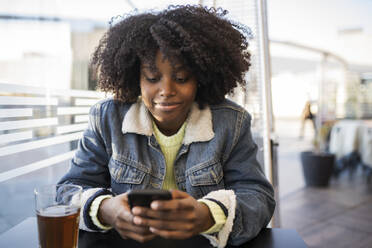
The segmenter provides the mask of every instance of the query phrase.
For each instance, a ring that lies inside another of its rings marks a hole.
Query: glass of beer
[[[48,185],[37,188],[34,190],[35,196],[35,206],[38,226],[39,244],[39,248],[76,248],[77,246],[79,223],[80,205],[80,201],[82,190],[82,186],[72,185]]]

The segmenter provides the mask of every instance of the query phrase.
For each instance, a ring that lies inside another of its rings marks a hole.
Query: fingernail
[[[152,210],[153,209],[157,209],[159,206],[158,202],[152,202],[151,205]]]
[[[136,207],[135,206],[132,210],[132,213],[136,215],[140,214],[141,212],[140,208]]]
[[[140,217],[135,216],[133,219],[133,222],[138,225],[141,224],[142,221]]]

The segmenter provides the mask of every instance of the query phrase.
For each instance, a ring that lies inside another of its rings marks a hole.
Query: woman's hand
[[[130,208],[128,202],[127,193],[119,195],[112,198],[107,199],[103,200],[100,205],[98,213],[98,217],[102,224],[110,225],[110,226],[114,227],[123,239],[130,238],[136,240],[140,242],[145,242],[153,239],[156,235],[149,231],[149,227],[135,225],[133,222],[133,216],[131,213]]]
[[[135,207],[131,210],[134,216],[133,222],[145,228],[148,227],[152,233],[156,234],[165,238],[178,239],[185,239],[198,234],[209,229],[215,223],[208,207],[204,204],[199,202],[186,193],[178,190],[173,190],[172,195],[173,199],[168,201],[155,201],[151,203],[151,208]]]

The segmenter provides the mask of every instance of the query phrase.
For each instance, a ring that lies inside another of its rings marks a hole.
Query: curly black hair
[[[244,75],[248,70],[250,65],[250,54],[247,49],[250,30],[242,25],[226,19],[227,10],[187,5],[185,6],[171,6],[160,12],[150,11],[145,13],[129,15],[110,27],[101,40],[92,57],[92,65],[98,76],[98,88],[106,92],[112,92],[115,98],[128,103],[135,102],[140,94],[140,65],[144,62],[154,65],[156,53],[159,49],[171,62],[179,61],[196,77],[198,84],[196,99],[201,109],[206,104],[216,104],[222,102],[226,94],[232,93],[234,88],[239,84],[244,88],[246,83]]]

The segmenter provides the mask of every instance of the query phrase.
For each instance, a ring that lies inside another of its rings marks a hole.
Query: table
[[[175,247],[180,248],[193,247],[204,248],[211,247],[206,239],[201,236],[197,236],[192,239],[184,240],[180,241],[176,240],[155,239],[152,241],[144,244],[140,244],[132,240],[123,240],[114,230],[107,233],[93,233],[82,231],[79,232],[79,248],[102,248],[129,247],[133,248],[140,247]],[[303,240],[296,231],[292,229],[270,228],[264,228],[257,237],[239,247],[254,248],[303,248],[307,247]],[[0,247],[9,247],[16,248],[31,247],[38,247],[36,217],[29,217],[19,224],[6,232],[0,235]]]

